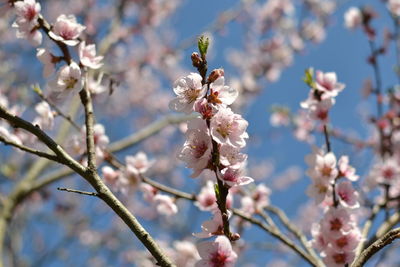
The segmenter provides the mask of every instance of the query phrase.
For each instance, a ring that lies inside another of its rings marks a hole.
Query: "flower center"
[[[217,267],[221,267],[225,266],[225,263],[227,259],[227,255],[224,254],[218,251],[212,255],[211,262],[213,265],[211,266]]]
[[[69,77],[63,80],[65,84],[67,90],[68,89],[73,89],[78,80],[77,79],[72,77]]]
[[[337,218],[334,219],[330,221],[331,229],[329,230],[335,231],[339,231],[342,227],[342,222]]]

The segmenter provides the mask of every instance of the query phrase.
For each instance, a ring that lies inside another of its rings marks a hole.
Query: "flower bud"
[[[192,64],[193,66],[197,68],[200,67],[203,62],[203,61],[200,56],[197,52],[193,52],[191,56]]]
[[[224,76],[224,71],[221,67],[220,69],[216,69],[211,72],[208,78],[208,82],[212,83],[213,82],[219,78],[219,77]]]

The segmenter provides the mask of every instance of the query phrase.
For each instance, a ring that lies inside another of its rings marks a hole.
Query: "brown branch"
[[[395,239],[400,238],[400,228],[395,228],[397,229],[393,229],[388,232],[383,236],[377,240],[362,252],[354,261],[351,266],[352,267],[362,267],[371,257],[377,253],[386,246],[392,243]]]
[[[94,134],[94,115],[92,102],[91,95],[88,88],[88,74],[85,70],[84,77],[84,88],[80,91],[80,95],[81,101],[84,107],[85,115],[86,137],[87,154],[88,168],[90,172],[96,172],[96,155],[95,151],[96,151],[95,145]]]
[[[36,155],[40,157],[48,159],[56,162],[61,163],[58,158],[57,156],[31,148],[15,142],[8,140],[2,136],[0,136],[0,142],[4,143],[5,145],[9,145],[19,149],[28,153]]]

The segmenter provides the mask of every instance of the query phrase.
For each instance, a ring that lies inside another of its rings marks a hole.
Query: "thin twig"
[[[279,218],[281,222],[289,231],[295,235],[306,250],[306,251],[318,261],[320,265],[323,265],[315,251],[310,244],[303,232],[297,227],[292,223],[291,223],[289,219],[283,211],[277,207],[276,206],[268,205],[265,209],[273,213]]]
[[[360,242],[357,247],[355,255],[358,256],[364,248],[365,246],[365,241],[366,241],[370,230],[377,215],[380,211],[382,209],[383,205],[377,204],[373,206],[371,213],[369,217],[365,223],[361,234],[362,237]]]
[[[98,197],[98,194],[94,192],[90,192],[77,190],[73,189],[65,188],[58,187],[57,190],[62,191],[64,191],[74,193],[86,195]]]

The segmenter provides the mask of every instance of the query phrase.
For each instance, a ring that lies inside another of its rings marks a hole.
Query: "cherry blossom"
[[[171,101],[169,105],[170,109],[180,112],[185,112],[183,113],[189,114],[193,111],[195,102],[204,96],[207,90],[206,86],[202,86],[202,78],[199,74],[195,73],[190,73],[188,76],[180,78],[174,83],[174,87],[173,89],[177,97]]]
[[[388,8],[391,13],[396,16],[400,16],[400,1],[398,0],[388,0],[387,5]]]
[[[55,58],[47,49],[39,48],[37,50],[37,57],[43,64],[44,65],[43,70],[43,77],[46,78],[47,78],[53,74],[55,70],[55,64],[57,60]]]
[[[78,65],[74,62],[71,63],[71,64],[63,66],[59,71],[57,75],[57,79],[54,80],[48,83],[48,86],[50,90],[57,94],[63,95],[71,91],[78,90],[80,90],[82,86],[83,80],[82,82],[81,71]]]
[[[81,64],[89,68],[96,69],[100,68],[103,64],[101,62],[103,58],[103,56],[96,56],[96,51],[95,44],[86,45],[86,41],[84,41],[80,43],[79,48],[79,56]]]
[[[355,254],[355,252],[351,251],[338,251],[331,247],[328,247],[325,251],[326,256],[322,259],[327,266],[332,267],[342,267],[347,265],[345,264],[349,264],[353,261]]]
[[[177,213],[178,211],[178,209],[173,199],[169,196],[162,194],[158,194],[154,197],[154,201],[158,213],[163,215],[170,216]]]
[[[127,194],[128,190],[129,182],[121,173],[119,170],[115,170],[108,166],[104,166],[101,170],[102,172],[103,178],[105,181],[114,191],[124,193],[122,194]]]
[[[246,129],[249,123],[239,115],[232,112],[230,108],[221,107],[212,119],[210,124],[211,134],[213,138],[216,142],[221,144],[226,143],[232,146],[241,148],[245,146],[246,142],[245,140],[248,136]]]
[[[316,89],[322,92],[322,99],[333,97],[336,97],[340,91],[341,92],[344,89],[345,85],[337,82],[337,78],[336,73],[332,72],[330,72],[324,73],[320,71],[316,71]]]
[[[368,179],[375,185],[380,183],[387,184],[392,184],[396,182],[396,181],[400,179],[400,165],[397,159],[392,157],[386,159],[382,162],[379,162],[374,165],[369,175]]]
[[[195,236],[199,238],[207,238],[216,235],[223,235],[223,223],[221,213],[219,210],[215,210],[214,214],[213,215],[212,220],[210,220],[203,222],[201,226],[202,232],[193,234]]]
[[[346,234],[339,237],[334,238],[331,240],[329,240],[329,242],[336,251],[354,251],[359,243],[361,239],[361,233],[357,229],[353,229],[353,230]]]
[[[354,29],[358,27],[362,24],[362,19],[363,19],[362,15],[362,11],[359,8],[355,7],[350,7],[346,12],[344,15],[345,26],[349,29]]]
[[[235,101],[238,96],[238,92],[237,90],[225,85],[225,81],[224,76],[220,77],[210,84],[210,93],[208,96],[208,102],[213,104],[217,104],[230,105]]]
[[[230,168],[238,168],[241,166],[245,163],[247,159],[247,155],[242,153],[240,153],[240,149],[236,147],[234,147],[228,144],[222,144],[220,148],[220,155],[219,153],[220,159],[220,163],[225,166],[230,166]]]
[[[336,237],[341,236],[348,233],[354,228],[355,224],[354,220],[352,219],[352,215],[344,208],[336,208],[332,207],[325,213],[321,223],[321,231],[328,237]]]
[[[140,151],[134,156],[126,156],[125,161],[126,159],[126,170],[129,175],[131,175],[136,176],[140,174],[144,174],[154,163],[154,160],[148,160],[147,156],[144,152]]]
[[[313,179],[313,182],[311,183],[307,189],[307,195],[315,199],[316,204],[320,204],[321,203],[325,200],[328,195],[329,198],[332,194],[332,185],[329,181],[320,179]]]
[[[310,168],[307,171],[307,175],[316,180],[322,180],[328,182],[332,182],[338,175],[338,170],[336,167],[336,156],[331,152],[325,154],[321,154],[320,151],[314,151],[313,154],[307,156],[306,161]]]
[[[43,37],[41,32],[33,27],[33,29],[31,23],[24,23],[18,24],[20,23],[16,22],[14,23],[13,23],[12,27],[17,29],[16,36],[18,38],[23,39],[27,39],[30,43],[30,44],[34,46],[38,46],[42,43],[42,39]]]
[[[54,116],[53,112],[50,107],[50,106],[47,102],[43,101],[39,103],[34,107],[36,111],[39,115],[39,117],[35,118],[33,124],[38,126],[43,129],[52,129],[52,128],[54,124]]]
[[[193,169],[193,173],[190,177],[196,177],[207,167],[209,162],[211,158],[211,150],[212,148],[211,139],[208,133],[208,129],[205,122],[199,118],[195,118],[188,122],[190,123],[188,125],[189,128],[186,133],[186,141],[182,149],[179,154],[178,158],[185,162],[187,167]]]
[[[216,199],[214,189],[214,183],[211,181],[207,181],[206,185],[202,187],[202,188],[196,198],[196,200],[195,205],[201,210],[206,211],[215,210],[217,207]]]
[[[232,187],[233,186],[239,186],[248,184],[254,181],[251,177],[245,176],[242,175],[243,171],[243,169],[239,168],[233,168],[229,167],[222,170],[221,171],[221,177],[220,177],[223,182]]]
[[[270,201],[271,189],[266,186],[263,184],[259,184],[252,193],[251,196],[255,202],[256,210],[259,211],[264,210],[262,209],[269,205]]]
[[[355,182],[356,181],[359,179],[359,176],[355,174],[355,168],[349,165],[349,157],[347,156],[341,156],[339,160],[338,159],[339,176],[341,176],[345,177],[351,181]]]
[[[79,42],[78,38],[86,27],[76,22],[76,17],[73,15],[69,15],[61,14],[57,19],[53,26],[52,31],[49,32],[50,37],[55,40],[60,41],[70,46],[76,46]]]
[[[41,6],[38,2],[37,4],[35,0],[26,0],[22,1],[18,1],[14,3],[15,12],[17,16],[17,24],[21,25],[27,23],[27,24],[31,24],[31,28],[36,25],[36,21],[41,10]]]
[[[203,242],[198,244],[197,247],[201,260],[196,263],[195,267],[233,267],[237,258],[237,254],[233,250],[230,241],[224,236],[218,236],[214,242]]]
[[[359,195],[358,193],[353,187],[350,181],[344,181],[340,183],[339,183],[336,188],[337,195],[339,196],[339,200],[344,207],[352,208],[356,208],[360,207],[358,199]]]

